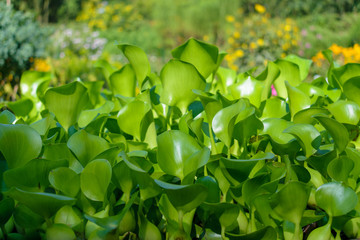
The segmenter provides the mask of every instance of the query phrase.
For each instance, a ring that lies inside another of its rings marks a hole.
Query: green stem
[[[211,144],[211,150],[212,154],[216,154],[218,153],[214,139],[213,133],[212,130],[212,124],[209,123],[208,125],[209,127],[209,133]]]
[[[292,176],[292,174],[291,163],[288,155],[284,155],[282,156],[281,157],[282,161],[285,163],[287,172],[285,180],[285,183],[289,182],[291,180]]]
[[[256,231],[256,227],[255,216],[255,209],[253,206],[251,209],[251,232],[252,232]]]
[[[5,225],[1,225],[1,232],[2,230],[4,240],[7,240],[7,232],[5,228]]]
[[[225,233],[225,229],[226,230],[224,226],[221,225],[221,235],[222,239],[226,239]]]
[[[299,225],[301,224],[297,223],[295,225],[295,230],[293,240],[299,240],[303,239],[301,226]]]
[[[231,151],[230,147],[228,147],[228,151],[227,158],[230,159],[231,159]]]
[[[46,220],[45,218],[46,224],[48,228],[52,226],[52,222],[50,218],[46,218]]]
[[[184,231],[183,224],[183,215],[184,215],[183,211],[179,210],[181,211],[178,211],[178,217],[179,225],[179,229],[180,231]]]

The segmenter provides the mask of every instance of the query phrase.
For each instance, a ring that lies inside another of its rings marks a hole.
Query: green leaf
[[[84,128],[85,127],[89,124],[97,117],[101,114],[108,113],[110,113],[114,108],[114,103],[110,101],[106,101],[103,105],[98,108],[95,109],[87,110],[82,111],[79,117],[78,124],[80,128]]]
[[[17,224],[21,227],[24,228],[37,228],[41,226],[43,224],[44,220],[41,216],[35,213],[28,207],[23,204],[20,203],[19,205],[18,203],[14,211],[13,216],[16,223]]]
[[[10,125],[0,124],[0,150],[7,162],[9,168],[14,168],[24,166],[28,162],[39,155],[42,147],[42,141],[40,136],[35,130],[28,126],[20,124],[14,125]]]
[[[58,87],[51,88],[45,92],[45,105],[49,110],[50,112],[54,113],[58,121],[64,128],[67,132],[69,127],[73,125],[77,122],[81,112],[83,110],[86,108],[89,102],[89,98],[86,87],[82,83],[78,82],[74,82]]]
[[[53,224],[53,225],[47,228],[46,231],[46,239],[51,240],[61,240],[59,239],[66,240],[71,240],[76,239],[76,236],[73,230],[68,226],[64,224]]]
[[[315,195],[316,202],[318,206],[326,211],[326,213],[333,217],[343,215],[349,212],[354,209],[358,202],[358,198],[355,192],[350,188],[341,183],[335,182],[330,182],[324,184],[317,189]]]
[[[293,120],[295,114],[300,111],[304,109],[309,108],[311,104],[311,101],[308,95],[307,95],[300,90],[295,87],[293,87],[286,81],[285,83],[289,99],[290,112]]]
[[[154,181],[162,188],[164,188],[167,195],[171,203],[177,210],[177,211],[181,211],[185,213],[189,212],[197,207],[206,200],[208,194],[207,189],[204,185],[200,184],[184,185],[177,185],[164,182],[158,180]]]
[[[210,203],[216,203],[220,202],[220,198],[221,192],[218,184],[215,178],[214,178],[210,176],[204,176],[199,178],[198,178],[196,182],[197,183],[203,184],[206,188],[207,186],[208,195],[205,201],[205,202]]]
[[[116,69],[105,60],[104,59],[100,59],[95,62],[94,67],[99,68],[101,69],[106,80],[108,81],[109,77]]]
[[[249,76],[250,77],[246,78],[239,82],[230,86],[229,87],[230,92],[234,99],[244,98],[248,98],[249,100],[254,106],[259,107],[261,103],[261,96],[264,88],[264,84],[262,82],[255,79]]]
[[[268,226],[266,227],[261,229],[254,232],[243,235],[238,235],[227,233],[226,234],[227,237],[231,240],[256,240],[261,239],[272,240],[276,240],[277,238],[277,234],[273,227]]]
[[[308,59],[305,59],[295,55],[289,54],[291,55],[287,55],[284,59],[290,62],[297,64],[299,68],[300,73],[300,77],[301,81],[305,80],[309,72],[310,67],[312,63],[312,60]]]
[[[312,116],[316,119],[323,125],[332,137],[335,144],[335,146],[339,153],[340,153],[345,150],[346,147],[349,142],[349,135],[348,131],[345,127],[344,125],[333,119],[329,117],[325,116],[315,115],[317,116]]]
[[[328,240],[332,238],[331,229],[331,224],[327,224],[325,225],[317,228],[313,230],[310,234],[307,239],[310,240]]]
[[[176,130],[171,130],[161,134],[157,137],[158,147],[157,157],[160,168],[166,173],[178,177],[182,180],[187,176],[206,164],[209,159],[210,155],[210,151],[207,147],[201,148],[194,138],[180,131]]]
[[[287,113],[286,108],[287,103],[283,100],[281,98],[276,97],[272,98],[266,99],[265,106],[262,113],[261,118],[263,120],[267,118],[280,118],[284,117]]]
[[[349,63],[345,65],[338,68],[336,68],[332,69],[331,73],[333,78],[335,78],[337,82],[344,86],[347,81],[352,78],[358,77],[360,72],[360,64],[356,63]]]
[[[261,97],[261,101],[263,101],[267,99],[271,96],[271,86],[275,80],[279,77],[280,73],[280,70],[278,66],[273,62],[269,62],[265,70],[255,78],[261,81],[263,81],[265,86],[264,85],[263,91]]]
[[[109,79],[110,83],[110,87],[114,95],[119,94],[126,97],[134,97],[135,95],[136,83],[136,76],[135,72],[130,64],[125,64],[120,70],[115,72],[110,75]]]
[[[122,44],[123,45],[118,45],[118,47],[123,53],[126,57],[130,63],[132,67],[135,72],[136,78],[139,84],[140,89],[142,86],[143,82],[148,74],[150,74],[151,70],[149,61],[144,51],[138,47],[132,45]]]
[[[354,162],[349,158],[345,156],[341,156],[338,158],[336,158],[329,163],[327,167],[327,171],[330,177],[337,181],[348,182],[348,179],[350,174],[354,167]]]
[[[284,133],[289,133],[294,136],[295,136],[303,150],[307,158],[316,152],[320,146],[321,142],[321,136],[317,129],[313,126],[309,124],[294,124],[284,130]]]
[[[52,161],[44,159],[33,159],[24,166],[8,170],[3,174],[4,181],[8,187],[16,187],[20,188],[24,190],[32,190],[40,188],[44,189],[49,186],[49,182],[48,177],[50,171],[55,168],[68,166],[68,162],[65,160],[56,161]]]
[[[15,207],[15,203],[13,199],[11,198],[5,198],[0,201],[0,226],[4,226],[8,221],[11,217],[13,213]]]
[[[33,211],[46,219],[51,217],[62,207],[66,205],[75,205],[76,199],[70,197],[62,196],[50,193],[36,192],[30,192],[26,191],[16,188],[12,188],[12,189],[4,193],[28,207]]]
[[[83,217],[80,212],[77,209],[67,205],[58,210],[58,211],[55,215],[54,219],[54,223],[57,224],[64,224],[72,228],[73,228],[82,223],[83,221]]]
[[[88,133],[84,130],[80,130],[72,135],[69,139],[67,143],[68,148],[74,153],[79,161],[84,167],[91,161],[99,154],[110,148],[110,146],[108,142],[104,139],[98,136],[93,135]]]
[[[301,82],[300,73],[298,65],[289,61],[285,60],[279,60],[275,61],[275,63],[280,70],[280,74],[276,79],[274,83],[275,88],[279,96],[286,99],[288,97],[288,93],[286,89],[285,82],[286,81],[288,81],[290,86],[294,87],[300,84]]]
[[[336,102],[329,105],[328,108],[331,113],[335,118],[335,119],[341,123],[356,125],[359,123],[360,115],[360,106],[355,103],[351,101],[348,101],[340,100]]]
[[[112,171],[111,165],[107,160],[103,159],[96,159],[86,165],[80,176],[80,184],[81,190],[86,197],[94,201],[104,201],[106,197],[107,189],[111,181]]]
[[[16,116],[25,117],[29,115],[32,110],[34,106],[34,104],[32,100],[24,97],[14,102],[8,102],[7,105],[15,114]]]
[[[139,237],[140,239],[153,240],[161,240],[162,238],[161,234],[158,228],[152,223],[148,220],[147,220],[143,214],[139,214]]]
[[[328,115],[330,114],[329,111],[323,108],[312,108],[314,107],[302,110],[301,110],[296,113],[293,118],[293,122],[298,124],[298,123],[315,125],[317,122],[312,116],[319,114],[324,115]]]
[[[42,95],[41,91],[42,89],[46,89],[53,75],[49,72],[28,71],[25,71],[22,75],[20,80],[20,84],[21,92],[22,95],[32,99],[38,99],[39,94],[40,96]]]
[[[356,77],[352,78],[347,81],[346,82],[343,87],[343,91],[346,96],[348,99],[353,101],[359,105],[360,105],[360,98],[358,94],[360,87],[359,81],[360,77]]]
[[[15,115],[9,111],[7,110],[3,110],[5,111],[0,112],[0,124],[12,124],[16,119]]]
[[[160,76],[163,88],[162,96],[161,96],[160,100],[164,103],[170,106],[177,106],[184,114],[188,106],[195,100],[197,96],[191,90],[196,89],[205,90],[205,81],[194,66],[188,63],[177,60],[170,60],[163,68],[161,71]]]
[[[300,229],[300,223],[305,209],[306,209],[310,193],[310,189],[304,184],[300,182],[294,182],[296,181],[288,183],[279,191],[273,196],[273,200],[275,204],[274,211],[284,219],[293,223]]]
[[[217,112],[214,117],[212,121],[212,124],[213,130],[218,138],[229,148],[231,144],[233,133],[235,122],[237,116],[240,112],[245,110],[247,106],[244,100],[240,100],[234,104],[224,108]]]
[[[80,176],[75,173],[74,171],[69,168],[64,167],[60,167],[60,168],[53,169],[49,174],[49,181],[52,186],[63,193],[68,196],[75,197],[76,197],[80,189]]]
[[[190,38],[187,42],[180,46],[174,49],[172,52],[173,57],[185,62],[191,63],[200,73],[205,79],[215,70],[217,66],[218,54],[219,54],[218,49],[216,46],[205,43],[192,38]]]

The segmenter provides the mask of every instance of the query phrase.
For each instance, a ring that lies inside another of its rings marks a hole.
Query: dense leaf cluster
[[[219,66],[224,56],[215,46],[192,39],[172,51],[173,58],[162,69],[160,74],[153,73],[145,53],[133,45],[118,45],[128,61],[119,71],[104,62],[98,64],[103,69],[109,89],[103,89],[104,81],[86,82],[77,81],[58,87],[48,87],[52,75],[38,72],[26,72],[21,79],[23,98],[17,101],[5,103],[7,110],[0,113],[0,166],[2,193],[0,204],[0,225],[3,233],[10,238],[22,239],[26,236],[35,239],[225,239],[337,239],[359,237],[359,177],[360,173],[359,130],[360,107],[359,88],[360,64],[348,64],[336,69],[328,52],[324,52],[330,63],[329,75],[315,79],[312,83],[305,82],[312,61],[293,56],[270,62],[260,75],[254,77],[251,71],[239,74]],[[271,94],[272,85],[276,89],[277,97]]]

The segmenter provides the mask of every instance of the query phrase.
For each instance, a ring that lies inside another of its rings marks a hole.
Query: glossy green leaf
[[[80,212],[81,211],[79,211],[71,206],[66,205],[57,211],[56,215],[55,213],[54,222],[56,224],[64,224],[72,228],[74,228],[75,227],[83,222],[83,218]]]
[[[94,201],[104,201],[106,196],[107,190],[111,180],[112,173],[112,169],[110,164],[107,160],[103,159],[96,159],[86,165],[80,176],[80,187],[85,196],[90,199]]]
[[[106,101],[103,105],[98,108],[89,110],[86,110],[82,111],[79,117],[78,124],[81,128],[85,127],[99,115],[102,114],[106,113],[110,113],[114,108],[114,103],[110,101]]]
[[[135,95],[136,81],[136,76],[135,72],[130,64],[125,64],[120,70],[115,72],[111,74],[109,78],[110,84],[111,89],[114,95],[119,94],[126,97],[134,97]]]
[[[51,240],[72,240],[76,239],[76,236],[73,230],[68,226],[64,224],[54,224],[46,229],[46,239]]]
[[[15,114],[17,116],[21,117],[25,117],[29,115],[32,110],[34,106],[34,104],[32,100],[24,97],[14,102],[8,102],[7,104],[8,108],[12,110]]]
[[[7,162],[9,168],[14,168],[24,166],[28,162],[39,155],[42,147],[42,141],[40,136],[35,130],[28,126],[20,124],[14,125],[10,125],[0,124],[0,150]]]
[[[158,147],[157,159],[160,167],[165,173],[178,177],[182,180],[188,175],[194,172],[198,169],[206,164],[209,159],[210,155],[210,151],[207,147],[201,148],[194,138],[180,131],[176,130],[172,130],[163,133],[157,137]]]
[[[288,61],[296,64],[297,66],[298,64],[300,74],[300,78],[302,81],[305,80],[309,72],[310,67],[312,63],[312,60],[308,59],[302,58],[298,56],[290,54],[291,55],[287,55],[284,59]]]
[[[237,116],[240,112],[245,110],[246,106],[246,104],[244,100],[239,100],[239,101],[232,105],[224,108],[217,112],[214,117],[212,121],[212,124],[213,130],[218,138],[228,147],[230,147],[232,139],[235,122]]]
[[[275,201],[274,211],[284,219],[293,223],[300,229],[300,222],[302,218],[305,209],[306,209],[310,192],[306,185],[302,183],[293,181],[295,182],[290,182],[285,185],[279,192],[277,192],[273,198],[274,203]]]
[[[261,97],[261,101],[263,101],[267,99],[271,96],[271,87],[273,83],[278,77],[280,74],[280,70],[278,66],[273,62],[268,62],[266,69],[259,75],[255,78],[257,79],[264,82],[265,87],[264,85],[263,91]]]
[[[349,135],[348,131],[344,126],[344,125],[333,119],[329,117],[320,115],[315,115],[317,116],[312,116],[316,119],[323,125],[332,137],[335,144],[335,146],[339,153],[341,153],[346,147],[349,142]]]
[[[68,166],[68,162],[66,160],[52,161],[44,159],[33,159],[24,166],[8,170],[3,174],[4,181],[8,187],[16,187],[20,188],[24,190],[38,189],[40,188],[44,189],[49,186],[49,182],[48,177],[50,171],[55,168]]]
[[[80,176],[74,172],[74,171],[69,168],[64,167],[60,167],[60,168],[53,169],[49,174],[49,181],[52,186],[63,193],[68,196],[75,197],[78,193],[80,189]]]
[[[251,233],[243,235],[238,235],[227,233],[226,236],[231,240],[255,240],[262,239],[273,240],[277,239],[277,234],[273,227],[268,226],[266,227]]]
[[[321,136],[317,129],[313,126],[309,124],[294,124],[284,130],[284,133],[288,133],[293,135],[294,136],[295,136],[302,148],[305,153],[305,156],[308,157],[316,152],[320,146],[321,142]]]
[[[227,93],[228,91],[228,87],[234,84],[237,78],[236,73],[236,71],[227,68],[219,67],[219,68],[216,73],[217,78],[219,79],[219,83],[221,86],[222,93]]]
[[[125,196],[128,198],[130,197],[130,193],[135,186],[136,182],[133,176],[133,174],[131,170],[125,162],[126,161],[121,161],[113,167],[113,183],[124,192]]]
[[[58,87],[51,88],[45,92],[45,105],[49,110],[50,112],[54,113],[58,121],[64,128],[67,131],[70,126],[74,125],[77,121],[80,115],[81,111],[87,107],[89,101],[89,97],[87,92],[87,88],[80,82],[74,82]]]
[[[8,110],[3,110],[5,111],[0,112],[0,124],[12,124],[16,119],[15,115]]]
[[[220,196],[221,194],[219,186],[217,182],[213,177],[209,176],[204,176],[199,178],[198,178],[196,182],[197,183],[203,184],[206,188],[207,186],[208,195],[205,201],[205,202],[210,203],[216,203],[220,202]]]
[[[290,112],[293,120],[295,114],[300,111],[302,110],[310,107],[311,103],[309,96],[308,96],[300,90],[295,87],[293,87],[286,81],[285,83],[289,99],[289,102]]]
[[[340,216],[345,214],[349,212],[354,209],[358,201],[358,198],[355,192],[350,188],[341,183],[335,182],[330,182],[325,184],[324,184],[317,189],[315,195],[316,202],[319,207],[325,210],[328,215],[333,216]]]
[[[13,199],[11,198],[5,198],[0,201],[0,226],[2,226],[6,224],[11,217],[13,213],[15,207],[15,203]]]
[[[288,96],[288,91],[286,90],[285,81],[288,81],[290,85],[294,87],[300,84],[301,82],[300,73],[298,65],[289,61],[285,60],[279,60],[275,61],[275,63],[280,70],[280,74],[279,75],[276,79],[274,83],[275,88],[279,96],[286,99]]]
[[[311,232],[307,239],[310,240],[327,240],[331,239],[332,236],[331,231],[331,224],[327,224],[323,226],[315,229]]]
[[[160,187],[164,189],[171,203],[178,211],[182,211],[184,213],[189,212],[197,207],[206,200],[208,194],[207,189],[204,185],[200,184],[184,185],[177,185],[164,182],[158,180],[154,180]]]
[[[84,130],[80,130],[72,135],[69,139],[67,143],[68,148],[73,152],[79,161],[84,167],[91,161],[99,154],[110,148],[110,146],[108,142],[104,139],[98,136],[93,135],[88,133]]]
[[[34,99],[38,99],[39,93],[42,89],[42,88],[46,89],[53,75],[49,72],[28,71],[25,71],[22,75],[20,81],[21,94],[27,97]]]
[[[105,60],[104,59],[100,59],[95,62],[94,67],[99,68],[101,69],[104,76],[107,81],[108,81],[109,76],[115,71],[116,71],[115,67],[114,67]]]
[[[135,72],[136,78],[139,84],[140,89],[143,83],[143,82],[148,74],[150,74],[151,70],[149,61],[144,51],[138,47],[131,45],[124,44],[122,45],[118,45],[118,48],[121,50],[128,60],[130,62],[131,66]]]
[[[76,199],[69,197],[57,195],[51,193],[35,192],[31,192],[25,191],[17,188],[13,188],[4,194],[9,196],[28,207],[33,211],[38,214],[47,219],[51,217],[62,207],[66,205],[75,205]]]
[[[152,223],[143,216],[143,214],[139,214],[139,237],[140,239],[149,240],[161,240],[162,238],[161,234],[158,228]]]
[[[217,65],[218,54],[218,49],[216,46],[205,43],[192,38],[190,38],[187,42],[180,46],[174,49],[172,52],[173,57],[185,62],[191,63],[199,72],[205,79],[216,69]]]
[[[104,83],[104,81],[100,80],[96,80],[98,81],[87,81],[83,83],[88,90],[89,97],[92,105],[96,107],[105,102],[105,100],[103,96],[102,95],[101,96]]]
[[[205,90],[205,81],[194,66],[188,63],[177,60],[170,60],[163,68],[160,74],[160,76],[163,88],[163,92],[160,100],[164,103],[170,106],[177,106],[184,114],[188,106],[195,100],[196,96],[191,90],[196,89]]]
[[[341,67],[332,69],[331,73],[333,78],[341,85],[344,86],[347,81],[352,78],[357,77],[359,76],[360,70],[360,64],[356,63],[348,63]]]
[[[229,85],[229,90],[234,99],[244,98],[248,98],[251,103],[252,104],[257,107],[259,107],[261,102],[261,96],[264,86],[262,82],[255,79],[249,76],[249,77],[237,83],[230,86]]]
[[[287,113],[286,108],[286,102],[280,98],[277,97],[266,99],[265,106],[262,113],[261,118],[263,120],[267,118],[280,118],[284,117]]]
[[[151,114],[151,109],[149,105],[143,101],[135,100],[125,105],[119,112],[117,116],[117,121],[119,126],[122,131],[135,137],[135,139],[143,141],[145,139],[147,130],[151,124],[143,120],[147,114]]]
[[[335,119],[341,123],[351,124],[353,125],[357,125],[360,119],[360,109],[359,105],[351,101],[348,101],[340,100],[336,102],[329,105],[328,108],[331,113],[335,118]]]
[[[317,122],[312,116],[319,114],[324,115],[329,115],[330,113],[329,111],[323,108],[319,108],[311,107],[313,108],[309,108],[302,110],[298,111],[293,117],[293,122],[296,123],[308,124],[315,125]]]
[[[343,91],[344,93],[348,99],[353,101],[358,105],[360,105],[360,98],[358,94],[358,93],[360,89],[360,85],[359,83],[360,77],[356,77],[352,78],[347,81],[346,82],[343,87]]]
[[[347,182],[351,171],[352,171],[354,167],[354,163],[352,160],[345,156],[340,156],[342,157],[336,158],[329,163],[327,167],[327,171],[330,177],[337,181]]]

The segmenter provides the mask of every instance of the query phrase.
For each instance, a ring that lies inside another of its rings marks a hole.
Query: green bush
[[[30,68],[31,64],[33,58],[45,57],[45,50],[49,33],[49,29],[40,27],[38,23],[34,21],[31,15],[18,11],[13,10],[13,8],[5,5],[4,3],[0,3],[0,69],[1,85],[0,92],[5,92],[1,89],[5,87],[5,85],[10,83],[12,89],[18,82],[18,79],[22,72]]]

